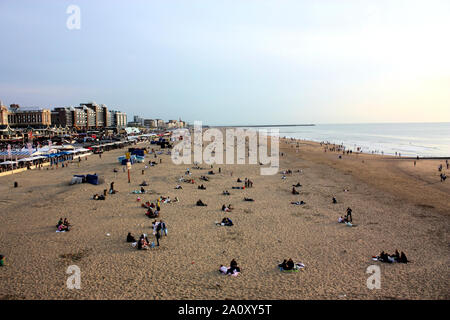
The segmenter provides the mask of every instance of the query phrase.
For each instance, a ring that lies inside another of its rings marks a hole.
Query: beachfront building
[[[0,126],[4,126],[8,125],[8,108],[6,106],[5,107],[1,101],[0,102]]]
[[[51,113],[52,125],[58,127],[58,126],[65,127],[72,127],[74,123],[74,118],[73,120],[74,112],[74,108],[72,107],[55,107]]]
[[[111,122],[110,127],[121,129],[126,128],[127,126],[127,117],[126,113],[118,111],[112,111],[114,110],[110,111],[111,115]]]
[[[103,105],[98,105],[98,104],[94,102],[90,102],[88,103],[82,103],[81,102],[80,107],[84,107],[88,108],[88,127],[91,128],[95,128],[97,129],[107,127],[107,110],[108,112],[106,105],[102,104]]]
[[[153,119],[145,119],[144,122],[144,126],[147,128],[157,128],[157,121]]]
[[[29,127],[38,128],[47,127],[51,125],[51,113],[50,109],[48,109],[37,107],[21,107],[17,104],[11,104],[7,114],[8,118],[8,125],[11,127],[23,128]]]

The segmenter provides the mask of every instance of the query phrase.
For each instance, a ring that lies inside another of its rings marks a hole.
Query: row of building
[[[16,104],[12,104],[9,108],[3,105],[0,100],[0,126],[8,126],[12,128],[24,128],[28,127],[37,128],[44,128],[50,126],[71,127],[77,130],[87,130],[109,128],[121,129],[127,127],[127,117],[126,113],[120,111],[110,110],[103,104],[98,105],[94,102],[86,103],[82,103],[78,106],[74,107],[57,107],[52,110],[38,107],[21,107]]]
[[[164,129],[181,128],[186,127],[186,122],[185,122],[180,119],[181,120],[170,120],[166,122],[164,120],[160,119],[145,119],[141,117],[137,116],[134,116],[133,121],[128,123],[129,128],[130,127],[136,127],[155,128]]]

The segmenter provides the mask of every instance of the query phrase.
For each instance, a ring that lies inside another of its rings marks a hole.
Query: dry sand
[[[450,180],[440,184],[437,169],[440,160],[420,160],[415,168],[412,161],[371,155],[346,155],[340,160],[337,153],[325,152],[318,144],[301,141],[299,154],[295,152],[295,144],[285,142],[280,144],[280,151],[288,154],[280,159],[280,169],[303,170],[282,180],[280,175],[260,176],[260,165],[216,165],[208,183],[197,179],[211,169],[204,164],[204,170],[191,170],[197,184],[181,183],[183,190],[174,190],[178,178],[184,175],[187,165],[175,166],[168,155],[161,155],[163,163],[140,172],[146,164],[133,165],[130,185],[116,160],[125,150],[116,150],[104,153],[101,159],[94,155],[82,161],[80,167],[75,164],[54,170],[34,170],[0,178],[0,252],[6,256],[6,265],[0,268],[0,299],[449,299],[449,249]],[[180,203],[162,204],[161,217],[168,225],[168,237],[162,237],[160,248],[140,252],[124,241],[129,231],[137,238],[143,232],[152,235],[151,223],[137,199],[138,195],[130,194],[145,179],[156,194],[142,196],[143,200],[154,201],[160,195],[180,198]],[[404,251],[412,262],[408,264],[385,264],[372,261],[370,257],[384,250],[392,254],[396,249]],[[68,186],[72,174],[97,173],[106,181],[97,186],[87,184]],[[81,290],[70,290],[66,288],[67,267],[74,264],[81,268]],[[374,264],[381,266],[381,290],[368,290],[366,268]],[[307,265],[305,269],[296,273],[282,273],[276,268],[278,261],[290,257]],[[236,259],[243,272],[237,278],[218,274],[219,264],[228,264],[232,258]],[[109,188],[111,180],[120,193],[108,196],[105,202],[91,200],[92,195]],[[74,226],[70,232],[55,234],[55,225],[60,217],[67,217]],[[337,222],[338,217],[345,214],[346,207],[353,208],[353,219],[357,226],[351,228]],[[253,189],[232,190],[238,177],[251,179],[254,183]],[[231,217],[234,227],[218,227],[214,224],[225,216]],[[302,183],[299,197],[291,194],[292,184]],[[231,213],[221,212],[221,205],[231,203],[236,209]],[[193,204],[200,198],[207,203],[208,207],[197,207]],[[305,200],[306,206],[294,206],[290,201]],[[221,195],[225,188],[232,193],[229,197]],[[245,196],[253,198],[255,202],[242,201]],[[338,204],[332,205],[331,196],[337,197]],[[208,190],[197,190],[202,182]],[[19,182],[19,188],[13,188],[14,181]],[[146,161],[154,159],[148,155]]]

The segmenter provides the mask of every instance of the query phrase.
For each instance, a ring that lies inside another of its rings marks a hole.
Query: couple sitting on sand
[[[137,242],[137,249],[140,250],[146,250],[150,249],[150,243],[148,239],[146,234],[142,234]]]
[[[229,212],[233,210],[234,208],[233,209],[230,203],[227,207],[225,204],[223,204],[222,209],[222,211]]]
[[[230,267],[228,268],[222,265],[220,266],[219,270],[222,274],[229,275],[237,276],[240,272],[240,268],[237,266],[237,262],[233,259],[230,263]]]
[[[145,214],[148,218],[155,218],[159,216],[159,210],[153,210],[150,206]]]
[[[203,184],[199,186],[198,185],[198,189],[202,190],[206,190],[206,188]]]
[[[217,223],[216,221],[216,225],[225,226],[233,226],[233,224],[232,220],[227,217],[224,217],[221,223]]]
[[[57,230],[56,232],[61,232],[70,231],[70,228],[71,226],[66,217],[65,219],[64,217],[64,221],[61,217],[56,226]]]
[[[293,270],[295,266],[295,265],[292,259],[290,257],[289,260],[287,260],[285,259],[282,263],[278,265],[279,268],[283,270]]]
[[[373,257],[374,260],[377,260],[381,262],[390,263],[396,262],[401,263],[408,263],[408,260],[406,256],[403,251],[400,254],[397,249],[395,252],[396,253],[392,255],[385,253],[383,250],[378,257]]]

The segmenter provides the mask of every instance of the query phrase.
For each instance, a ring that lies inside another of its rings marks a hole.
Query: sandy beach
[[[83,159],[79,167],[76,162],[65,168],[33,170],[0,178],[0,253],[6,256],[6,265],[0,268],[0,299],[327,299],[450,299],[449,278],[450,181],[440,183],[437,168],[444,160],[419,160],[414,167],[413,160],[366,154],[343,155],[341,160],[336,152],[325,152],[318,143],[300,141],[298,154],[295,143],[284,141],[280,143],[280,171],[290,169],[294,172],[283,180],[280,174],[262,177],[259,165],[214,165],[215,175],[207,175],[211,167],[203,163],[203,170],[190,169],[197,184],[181,183],[183,190],[174,189],[189,166],[173,164],[169,155],[163,154],[156,159],[147,154],[145,163],[132,165],[130,184],[117,159],[125,150],[115,150]],[[145,251],[138,251],[125,241],[128,231],[136,237],[145,232],[152,239],[151,219],[147,218],[138,198],[153,202],[160,196],[178,197],[180,202],[161,205],[161,218],[167,223],[168,236],[161,238],[161,247]],[[383,251],[393,253],[396,249],[405,252],[411,263],[388,264],[372,261],[372,257]],[[81,184],[69,186],[73,174],[97,173],[105,182],[100,185]],[[81,290],[68,290],[66,268],[75,264],[81,268]],[[381,267],[381,290],[368,290],[366,283],[369,274],[365,271],[371,264]],[[281,273],[277,267],[278,262],[288,258],[304,263],[307,268],[295,273]],[[222,275],[217,271],[221,264],[227,265],[234,257],[243,271],[236,278]],[[60,217],[67,217],[74,226],[70,232],[56,233],[55,226]],[[93,195],[107,189],[112,181],[119,193],[107,196],[105,201],[92,200]],[[344,214],[348,206],[353,208],[354,228],[336,222]],[[232,189],[238,177],[243,180],[247,177],[253,181],[253,188],[242,190]],[[155,194],[136,195],[132,193],[144,179]],[[227,215],[235,222],[233,227],[219,227],[214,224]],[[235,209],[230,213],[221,212],[222,204],[232,204]],[[300,195],[291,194],[292,185],[301,182]],[[209,205],[205,207],[194,206],[198,198]],[[149,160],[155,160],[158,165],[144,169]],[[291,205],[291,201],[306,201],[304,206]],[[199,181],[201,174],[210,177],[210,182]],[[208,190],[198,190],[197,186],[203,183]],[[255,202],[243,201],[244,197],[254,198]],[[333,196],[337,198],[337,205],[331,202]],[[221,195],[227,189],[232,195]]]

